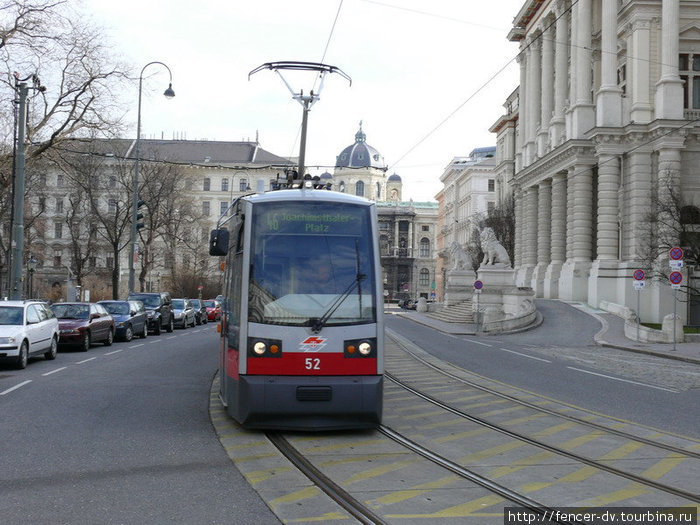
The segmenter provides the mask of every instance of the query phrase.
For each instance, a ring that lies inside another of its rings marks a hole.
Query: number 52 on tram
[[[231,206],[227,229],[217,227],[210,236],[210,255],[225,256],[224,309],[221,326],[220,397],[230,415],[246,428],[290,430],[321,430],[377,427],[381,423],[384,361],[383,348],[383,293],[378,250],[376,209],[374,203],[359,197],[320,189],[285,189],[242,197]]]

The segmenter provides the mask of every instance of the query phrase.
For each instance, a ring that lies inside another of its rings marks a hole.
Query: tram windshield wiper
[[[313,318],[309,319],[309,323],[314,333],[319,333],[333,314],[345,300],[360,284],[362,280],[366,278],[365,274],[358,273],[355,278],[345,290],[345,291],[334,300],[324,314],[319,318]]]

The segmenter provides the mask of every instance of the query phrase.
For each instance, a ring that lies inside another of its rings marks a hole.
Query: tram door
[[[225,404],[230,403],[230,386],[231,378],[238,378],[239,368],[239,361],[241,349],[239,349],[241,325],[241,321],[242,281],[242,274],[244,254],[244,221],[236,221],[233,226],[233,237],[229,250],[226,266],[225,295],[225,311],[222,321],[222,344],[220,360],[220,395]],[[245,348],[242,353],[245,357]]]

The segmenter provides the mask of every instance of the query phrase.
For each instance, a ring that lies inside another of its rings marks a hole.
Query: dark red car
[[[219,302],[213,299],[208,300],[204,300],[203,302],[207,312],[207,319],[210,321],[219,321],[221,318],[221,306]]]
[[[83,351],[87,351],[92,343],[103,342],[105,346],[111,345],[114,339],[115,324],[112,316],[101,304],[81,302],[72,303],[55,303],[50,307],[58,319],[60,336],[59,341],[59,346],[76,346]]]

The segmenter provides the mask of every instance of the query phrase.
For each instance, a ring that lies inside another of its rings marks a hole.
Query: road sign
[[[669,278],[670,281],[672,285],[678,285],[682,282],[683,278],[682,274],[679,272],[675,271],[670,273]]]
[[[481,290],[483,287],[483,282],[480,280],[476,280],[473,285],[476,290]]]
[[[674,247],[669,250],[669,255],[672,260],[681,260],[683,257],[683,250],[679,247]]]
[[[641,269],[636,269],[633,274],[633,278],[637,281],[643,281],[645,277],[645,272]]]
[[[633,281],[634,289],[637,290],[641,290],[645,288],[645,281],[643,280]]]
[[[198,285],[197,289],[201,291],[204,288],[203,285]]]
[[[683,266],[683,260],[670,260],[669,263],[671,269],[676,270],[680,270]]]

